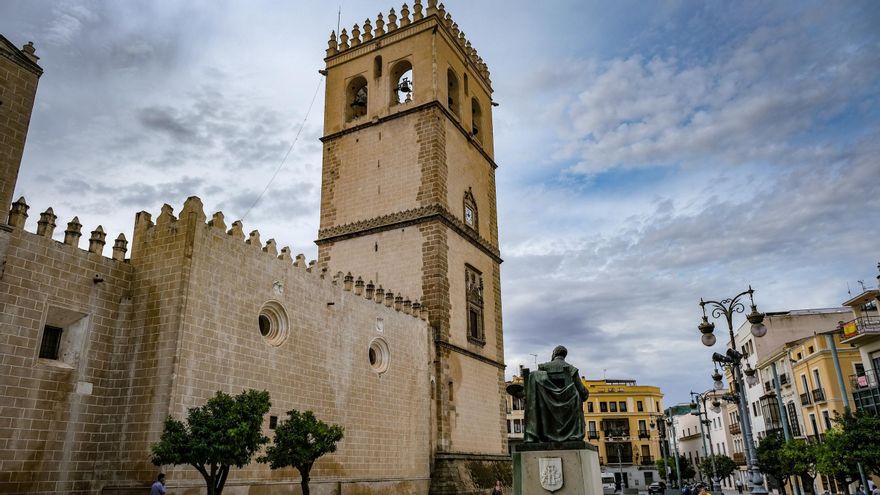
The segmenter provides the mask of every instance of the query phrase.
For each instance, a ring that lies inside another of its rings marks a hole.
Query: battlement
[[[307,261],[303,253],[293,256],[289,246],[285,246],[278,250],[275,239],[269,239],[263,243],[259,230],[252,230],[246,237],[242,220],[234,220],[228,229],[222,212],[215,212],[209,221],[204,211],[202,201],[197,196],[190,196],[185,202],[178,218],[174,215],[172,206],[164,204],[154,224],[151,214],[144,211],[137,213],[134,244],[149,243],[158,238],[163,234],[178,232],[183,228],[181,224],[189,221],[193,229],[200,229],[226,237],[230,250],[237,246],[248,246],[254,257],[265,256],[274,258],[281,267],[301,270],[340,288],[341,291],[349,292],[386,307],[424,320],[428,319],[428,308],[418,301],[384,288],[380,285],[376,286],[371,279],[365,282],[362,277],[339,271],[331,276],[325,269],[319,268],[316,260]]]
[[[14,229],[25,231],[26,223],[30,207],[23,196],[11,205],[8,218],[8,224]],[[52,207],[48,207],[40,216],[34,235],[51,239],[55,231],[57,218]],[[64,234],[63,244],[79,248],[79,244],[82,233],[82,225],[76,215],[68,224]],[[102,226],[98,225],[95,230],[91,231],[88,247],[85,251],[102,256],[106,240],[106,234]],[[124,263],[128,242],[124,235],[120,233],[114,242],[112,249],[112,260]]]
[[[487,85],[491,87],[490,73],[486,64],[446,9],[443,3],[438,4],[437,0],[427,0],[427,9],[423,13],[423,6],[421,0],[414,0],[412,12],[406,3],[403,4],[398,15],[393,8],[389,11],[386,21],[382,13],[378,14],[374,22],[367,18],[363,23],[363,27],[355,23],[351,29],[350,34],[344,27],[337,36],[336,31],[331,32],[326,53],[326,59],[330,59],[356,48],[371,43],[381,47],[382,40],[387,40],[394,34],[400,34],[401,30],[409,29],[433,19],[438,25],[442,26],[461,51],[465,59],[471,63]]]

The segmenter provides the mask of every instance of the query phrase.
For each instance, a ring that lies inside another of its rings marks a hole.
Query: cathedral
[[[320,459],[311,472],[312,491],[322,494],[481,494],[511,467],[506,444],[506,408],[492,114],[492,90],[488,68],[441,3],[418,1],[330,36],[326,52],[322,182],[317,260],[310,261],[219,212],[205,213],[200,199],[192,195],[178,210],[166,203],[157,214],[136,212],[132,239],[108,237],[100,225],[84,230],[77,217],[59,222],[50,205],[28,205],[26,189],[13,196],[42,67],[31,42],[21,49],[0,35],[0,201],[10,206],[0,225],[0,494],[142,494],[160,470],[149,462],[150,445],[158,440],[166,416],[184,418],[188,409],[202,404],[217,391],[268,390],[273,405],[263,424],[266,436],[288,409],[312,410],[320,419],[346,427],[337,451]],[[225,494],[298,493],[299,473],[292,468],[276,470],[255,462],[230,472]],[[171,494],[202,493],[205,482],[190,466],[162,466]]]

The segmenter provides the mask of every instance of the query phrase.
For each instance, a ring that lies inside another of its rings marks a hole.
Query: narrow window
[[[408,60],[401,60],[394,64],[391,69],[390,76],[391,93],[390,100],[392,106],[405,103],[411,102],[413,97],[414,85],[412,66]]]
[[[609,403],[609,411],[612,412],[617,412],[617,403],[613,401],[612,401],[610,402]]]
[[[44,328],[39,354],[39,358],[55,360],[59,359],[59,351],[61,340],[62,328],[46,325]]]
[[[271,417],[270,415],[269,427],[270,429],[274,429],[277,427],[278,417],[273,415]]]
[[[469,95],[469,82],[467,73],[463,74],[463,79],[464,93],[466,96]]]
[[[481,107],[477,99],[473,98],[471,101],[471,133],[478,141],[482,141],[482,135],[481,133],[483,128]]]
[[[594,406],[592,402],[591,401],[587,403],[589,413],[593,413],[594,411]]]
[[[449,400],[451,403],[454,399],[453,394],[453,383],[454,382],[450,381],[448,383],[448,392]]]
[[[347,105],[346,110],[346,121],[352,121],[366,115],[368,103],[368,91],[367,82],[365,78],[361,76],[357,76],[348,83],[346,93],[346,101]]]
[[[379,79],[382,75],[382,57],[377,55],[374,59],[374,78]]]
[[[619,411],[622,412],[627,412],[627,403],[624,401],[620,401],[619,404]]]
[[[637,401],[637,411],[639,412],[643,412],[644,410],[643,402],[641,401]]]
[[[483,282],[481,273],[470,265],[466,265],[465,270],[465,276],[466,302],[468,310],[467,329],[467,337],[470,342],[482,345],[485,343],[485,339],[483,325]]]
[[[600,412],[608,412],[608,409],[607,402],[602,401],[601,403],[600,401]]]
[[[450,67],[447,71],[447,105],[450,111],[457,116],[460,116],[459,105],[460,98],[459,91],[459,84],[458,79],[454,71]]]

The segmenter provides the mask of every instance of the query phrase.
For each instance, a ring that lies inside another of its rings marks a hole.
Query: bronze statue
[[[578,369],[565,361],[567,350],[564,346],[557,346],[553,351],[551,361],[539,365],[537,371],[531,372],[525,367],[522,372],[523,385],[513,384],[507,387],[508,393],[517,398],[525,397],[525,424],[524,443],[583,441],[585,432],[583,405],[589,395],[580,378]]]

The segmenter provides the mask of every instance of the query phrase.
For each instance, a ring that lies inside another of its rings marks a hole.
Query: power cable
[[[325,77],[321,75],[310,103],[304,118],[290,146],[281,161],[277,167],[263,190],[241,219],[243,221],[258,203],[265,194],[280,171],[283,167],[293,148],[297,142],[302,132],[311,112],[318,93]]]

